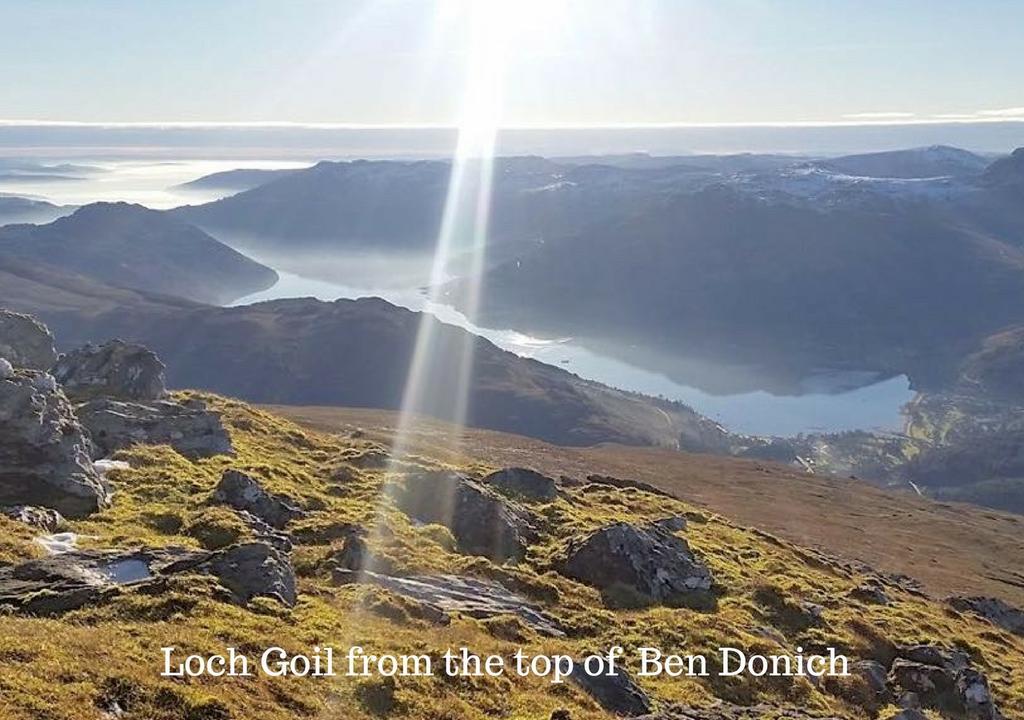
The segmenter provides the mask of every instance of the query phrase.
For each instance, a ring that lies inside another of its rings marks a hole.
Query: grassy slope
[[[862,578],[782,540],[744,528],[712,512],[646,492],[585,485],[550,503],[532,506],[544,534],[519,567],[503,567],[448,551],[446,534],[437,527],[416,527],[401,513],[379,499],[386,472],[359,468],[358,456],[381,448],[374,438],[318,434],[237,402],[211,398],[230,426],[239,456],[188,462],[165,447],[138,448],[120,454],[133,468],[113,475],[116,491],[113,508],[73,526],[96,547],[226,542],[234,533],[229,516],[205,506],[221,471],[232,465],[261,475],[272,490],[290,493],[315,512],[291,529],[307,538],[294,552],[302,596],[293,611],[264,600],[245,610],[218,601],[209,578],[175,578],[166,594],[130,592],[103,606],[73,612],[58,620],[0,616],[0,716],[7,718],[98,718],[103,699],[117,699],[130,718],[208,720],[225,718],[370,717],[368,699],[383,690],[381,680],[230,678],[174,682],[157,678],[159,647],[173,644],[187,651],[215,652],[230,644],[253,651],[275,644],[300,651],[316,643],[359,644],[377,651],[439,653],[449,646],[467,645],[479,652],[511,653],[520,644],[529,650],[578,654],[614,643],[631,648],[646,645],[710,652],[723,643],[777,653],[780,647],[764,635],[782,633],[785,646],[834,644],[864,658],[886,654],[879,637],[892,642],[948,642],[965,648],[986,671],[1008,718],[1024,714],[1024,641],[926,600],[894,590],[891,606],[864,605],[844,597]],[[689,512],[688,542],[710,565],[723,591],[713,612],[684,609],[607,610],[595,591],[551,573],[549,564],[570,537],[616,519],[640,521]],[[396,572],[447,571],[510,579],[573,631],[563,641],[539,637],[512,619],[486,622],[462,619],[445,628],[426,625],[404,601],[381,591],[358,587],[332,588],[320,563],[330,552],[330,525],[341,522],[368,523],[374,515],[391,531],[379,534],[375,549]],[[392,716],[427,719],[503,717],[546,719],[554,708],[567,707],[575,720],[606,717],[591,700],[572,685],[552,686],[543,681],[450,679],[443,677],[398,680]],[[857,707],[801,679],[646,679],[642,684],[661,701],[710,702],[716,696],[740,702],[759,700],[814,708],[851,718],[867,717]],[[3,522],[0,549],[7,561],[37,553],[23,530]],[[824,605],[824,624],[815,628],[794,624],[786,610],[802,599]],[[455,457],[432,458],[425,448],[410,460],[425,465],[455,463]],[[499,463],[488,457],[485,462],[458,458],[457,465],[473,473]]]
[[[966,505],[935,502],[909,494],[882,490],[860,481],[810,475],[773,463],[611,445],[588,448],[559,448],[536,440],[479,429],[468,429],[463,432],[465,453],[497,465],[526,465],[551,474],[578,477],[596,473],[644,481],[697,506],[720,513],[744,525],[768,531],[790,541],[868,563],[886,571],[912,575],[937,597],[954,593],[991,595],[1024,607],[1024,516]],[[273,411],[322,432],[345,432],[361,427],[369,437],[388,439],[398,417],[393,412],[342,408],[276,406]],[[422,422],[419,439],[421,447],[436,445],[432,438],[447,431],[442,423]]]

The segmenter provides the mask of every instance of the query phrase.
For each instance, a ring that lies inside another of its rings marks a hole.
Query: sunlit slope
[[[640,489],[564,483],[553,501],[518,501],[537,523],[538,534],[522,561],[503,565],[452,550],[451,534],[437,525],[420,526],[393,504],[378,504],[384,483],[406,483],[425,469],[456,469],[475,476],[499,465],[494,457],[458,460],[433,457],[425,447],[400,463],[401,473],[380,470],[386,450],[369,426],[365,436],[318,434],[239,403],[210,397],[229,427],[238,456],[187,461],[166,447],[144,447],[117,454],[133,468],[116,473],[113,507],[73,526],[93,547],[216,546],[247,537],[248,530],[210,500],[222,471],[235,467],[259,477],[269,491],[288,495],[308,514],[291,526],[299,600],[292,610],[270,600],[254,600],[247,609],[227,603],[209,576],[177,575],[161,590],[130,589],[56,619],[0,616],[0,647],[5,665],[0,680],[6,718],[99,718],[116,703],[121,717],[151,720],[314,717],[477,718],[500,716],[541,720],[560,708],[583,720],[612,717],[576,685],[516,679],[457,681],[449,678],[347,679],[202,678],[186,682],[156,678],[160,646],[214,653],[231,644],[253,653],[274,644],[298,651],[317,644],[360,645],[380,652],[441,654],[446,647],[466,645],[480,652],[510,654],[516,649],[578,655],[612,643],[632,649],[648,645],[711,653],[724,644],[767,653],[786,647],[834,645],[855,656],[889,662],[896,646],[929,642],[966,648],[972,664],[986,673],[997,701],[1010,718],[1024,712],[1024,641],[907,589],[913,587],[865,567],[843,563],[736,523],[712,511]],[[646,523],[672,516],[686,517],[686,528],[678,533],[715,576],[714,595],[696,609],[661,607],[618,608],[594,589],[554,572],[570,541],[613,522]],[[338,586],[331,582],[330,559],[340,544],[338,527],[373,523],[387,527],[368,548],[393,575],[446,573],[497,581],[525,597],[565,629],[566,637],[544,637],[512,616],[476,620],[455,614],[448,626],[434,624],[415,602],[360,584]],[[716,700],[803,709],[843,718],[870,718],[863,679],[813,684],[802,678],[639,678],[657,708],[676,702],[704,706]],[[5,531],[4,560],[21,559],[38,553],[24,532],[11,533],[12,524],[2,520]],[[889,598],[888,606],[858,599],[854,589],[869,580],[880,583]],[[771,505],[770,487],[761,496]]]

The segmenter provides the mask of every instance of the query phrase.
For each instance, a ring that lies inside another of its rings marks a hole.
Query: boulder
[[[294,605],[297,598],[295,574],[288,556],[267,543],[251,542],[232,546],[216,553],[199,567],[200,571],[208,570],[232,593],[234,601],[245,606],[256,596],[275,598],[289,607]]]
[[[15,368],[23,368],[44,371],[50,370],[57,358],[53,337],[47,327],[30,316],[16,313],[0,309],[0,358],[4,358]]]
[[[182,403],[166,400],[145,404],[102,398],[97,398],[78,406],[77,413],[82,425],[88,432],[94,447],[94,457],[104,457],[120,449],[136,444],[167,444],[188,458],[206,457],[219,454],[234,454],[231,440],[218,415],[206,409],[206,404],[199,400],[192,400]]]
[[[238,510],[249,513],[277,530],[283,529],[291,520],[304,516],[304,512],[296,506],[293,500],[286,496],[267,492],[257,479],[242,472],[229,469],[223,473],[213,495],[213,501],[226,504]]]
[[[550,501],[557,498],[558,492],[555,480],[530,469],[520,468],[508,468],[489,474],[482,479],[483,483],[497,490],[501,493],[535,501]]]
[[[564,560],[557,569],[561,574],[602,590],[608,590],[618,586],[625,586],[655,602],[673,604],[683,601],[692,594],[710,590],[712,583],[712,573],[690,550],[686,541],[656,525],[640,527],[623,522],[618,522],[600,529],[583,538],[572,541]]]
[[[28,505],[17,505],[1,508],[0,512],[12,519],[37,528],[47,533],[54,533],[60,531],[66,524],[64,517],[57,511],[50,508]]]
[[[99,509],[106,503],[109,494],[105,483],[92,463],[89,443],[64,394],[58,390],[52,376],[33,370],[17,370],[10,377],[0,380],[0,505],[37,505],[54,509],[69,517],[81,517]]]
[[[889,670],[888,683],[900,705],[911,709],[924,708],[937,710],[955,717],[962,717],[971,720],[1002,720],[1002,716],[996,708],[985,675],[969,665],[969,657],[964,652],[927,645],[917,645],[897,648],[897,656]]]
[[[458,550],[464,554],[480,555],[496,561],[519,560],[525,555],[528,545],[537,539],[536,530],[532,527],[529,514],[520,507],[500,497],[484,486],[461,475],[442,471],[422,473],[408,477],[404,486],[397,494],[396,501],[401,509],[415,519],[425,523],[439,523],[449,528],[456,540]]]
[[[633,717],[650,713],[652,709],[651,699],[635,682],[626,670],[621,667],[617,668],[617,674],[592,676],[586,673],[582,659],[575,662],[570,678],[588,694],[593,697],[602,708],[616,715],[628,717]]]
[[[155,354],[144,346],[117,340],[113,340],[100,345],[89,344],[61,356],[53,367],[52,372],[70,399],[76,402],[86,401],[97,397],[107,397],[119,400],[142,402],[158,400],[166,395],[164,372],[165,367]]]
[[[987,620],[997,626],[1013,634],[1024,636],[1024,611],[996,598],[976,596],[972,597],[950,597],[948,603],[960,611],[973,613]]]
[[[356,572],[364,570],[371,564],[372,560],[364,536],[364,530],[353,525],[351,531],[344,538],[342,546],[331,558],[331,562],[337,569]]]

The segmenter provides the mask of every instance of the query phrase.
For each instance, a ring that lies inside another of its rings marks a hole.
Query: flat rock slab
[[[137,444],[167,444],[186,457],[193,458],[234,453],[231,440],[217,413],[209,411],[201,400],[182,403],[164,400],[147,403],[120,401],[107,398],[96,398],[77,407],[77,414],[83,426],[87,429],[93,444],[95,457],[106,457],[118,450]]]
[[[563,637],[565,633],[556,621],[544,614],[541,609],[496,582],[452,575],[397,577],[365,571],[360,572],[339,568],[333,571],[334,581],[340,584],[361,583],[377,586],[448,613],[458,613],[477,619],[485,619],[505,615],[516,616],[532,629],[541,634],[552,637]]]
[[[177,574],[190,572],[213,575],[231,594],[233,603],[244,605],[257,596],[271,597],[291,607],[296,601],[295,576],[287,556],[268,544],[254,542],[235,545],[218,552],[197,551],[181,548],[145,549],[125,552],[109,551],[71,551],[14,566],[0,567],[0,607],[7,606],[21,613],[33,615],[56,615],[111,598],[123,587],[141,585]]]

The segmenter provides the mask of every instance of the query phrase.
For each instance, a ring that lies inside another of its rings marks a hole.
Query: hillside
[[[783,464],[622,446],[586,448],[559,447],[533,439],[493,431],[464,429],[461,433],[461,454],[441,456],[448,461],[464,456],[498,464],[523,464],[554,476],[583,477],[591,473],[640,481],[709,512],[726,515],[742,525],[758,528],[805,547],[816,548],[890,572],[914,576],[933,595],[976,593],[991,595],[1017,605],[1024,604],[1024,544],[1020,532],[1024,517],[959,504],[936,502],[905,492],[886,491],[857,480],[811,475]],[[395,412],[346,408],[272,406],[265,409],[315,431],[343,437],[353,433],[388,444],[400,419]],[[416,424],[411,451],[429,453],[450,430],[442,423],[423,421]]]
[[[277,279],[276,273],[233,250],[196,228],[141,206],[122,203],[95,203],[46,225],[13,225],[0,228],[0,254],[89,277],[108,285],[176,296],[211,303],[223,303],[270,287]]]
[[[17,609],[0,617],[0,634],[10,657],[1,680],[7,718],[35,718],[39,708],[55,708],[68,720],[92,719],[115,713],[130,720],[282,718],[342,712],[346,718],[411,718],[558,717],[595,720],[660,710],[659,718],[718,720],[736,717],[836,718],[854,720],[894,715],[892,692],[914,687],[927,708],[940,701],[903,670],[931,667],[934,678],[951,671],[907,658],[953,657],[964,647],[971,672],[981,673],[987,713],[998,707],[1009,718],[1024,712],[1024,640],[977,617],[921,593],[908,580],[804,548],[708,510],[657,493],[563,479],[552,499],[506,493],[488,473],[501,465],[496,459],[439,457],[422,448],[404,463],[387,465],[387,448],[374,438],[314,433],[239,403],[209,396],[203,398],[227,425],[235,453],[188,461],[165,446],[137,446],[115,456],[130,467],[112,472],[113,505],[88,518],[67,523],[86,548],[50,561],[52,569],[101,557],[147,563],[156,577],[110,583],[90,599],[37,615]],[[479,653],[558,652],[575,658],[609,645],[650,646],[713,656],[718,646],[768,653],[836,645],[857,661],[853,675],[812,684],[807,678],[639,677],[635,658],[624,662],[631,677],[608,688],[575,680],[556,686],[543,679],[481,679],[470,682],[445,676],[397,678],[209,678],[188,682],[157,676],[161,646],[208,653],[232,645],[255,656],[275,644],[294,652],[328,642],[342,653],[353,644],[375,653],[421,653],[437,658],[448,647],[466,646]],[[673,530],[642,531],[707,569],[714,590],[659,600],[625,586],[604,592],[560,569],[568,548],[611,527],[630,532],[671,517]],[[436,524],[418,524],[401,498],[408,488],[429,487],[456,469],[466,475],[457,481],[487,502],[502,503],[536,526],[521,560],[488,560],[489,550],[468,550],[472,531],[458,513]],[[159,552],[204,559],[262,546],[220,493],[228,469],[237,469],[295,509],[276,536],[288,539],[290,553],[268,551],[271,564],[242,578],[219,578],[202,564],[183,572],[166,565]],[[28,527],[2,517],[4,561],[19,564],[40,554]],[[294,569],[294,595],[238,599],[239,588],[254,586],[281,562]],[[483,604],[408,593],[463,583],[489,594]],[[890,496],[891,512],[919,512]],[[1022,556],[1003,544],[1012,568]],[[0,592],[12,592],[0,568]],[[965,512],[959,523],[969,528],[974,516]],[[64,682],[50,681],[57,666]]]
[[[852,208],[808,208],[795,203],[766,201],[723,186],[669,199],[639,215],[539,246],[489,272],[482,283],[481,323],[538,333],[573,334],[611,351],[635,344],[668,355],[752,364],[780,385],[823,367],[908,373],[920,386],[944,378],[952,363],[998,327],[1024,319],[1024,307],[1015,299],[1024,296],[1024,252],[995,238],[959,228],[926,208],[890,209],[888,213]]]
[[[116,289],[40,266],[0,269],[0,303],[10,309],[37,315],[51,326],[64,349],[117,336],[150,346],[168,361],[170,386],[207,389],[257,402],[399,408],[419,328],[424,316],[376,299],[327,303],[309,299],[282,300],[232,308],[219,308]],[[460,328],[436,322],[433,381],[440,390],[422,411],[451,418],[451,394],[459,383],[456,368],[467,343],[473,348],[472,380],[469,386],[467,422],[474,425],[518,432],[566,444],[586,445],[602,442],[714,449],[725,448],[731,440],[723,429],[683,405],[629,393],[580,378],[564,370],[506,352]]]

